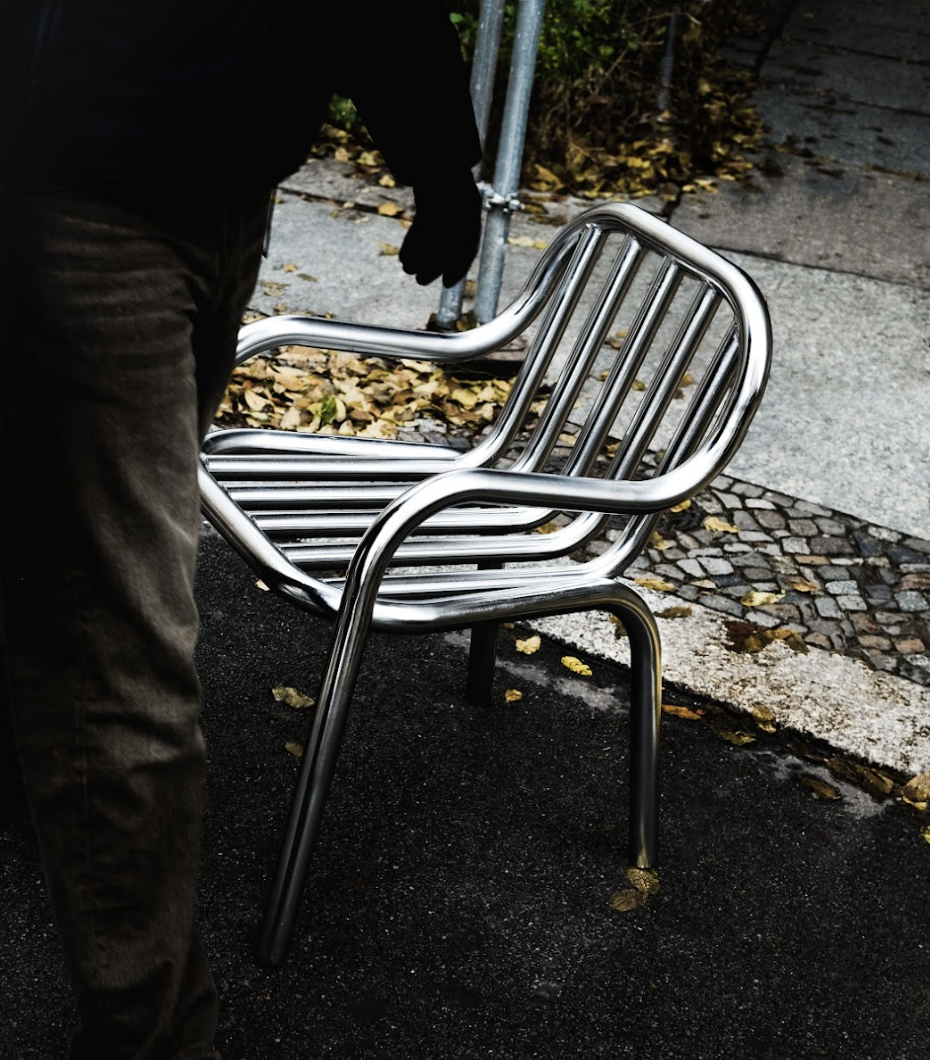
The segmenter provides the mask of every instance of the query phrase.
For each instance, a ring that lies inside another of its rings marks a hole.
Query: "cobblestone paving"
[[[683,511],[664,515],[650,547],[635,566],[674,585],[676,595],[765,629],[781,628],[797,633],[806,643],[858,658],[873,667],[930,687],[930,543],[865,521],[722,475]],[[776,594],[774,602],[753,602],[750,593]]]

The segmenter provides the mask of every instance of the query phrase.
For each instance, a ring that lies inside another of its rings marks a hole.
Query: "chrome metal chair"
[[[301,765],[259,942],[259,958],[280,963],[291,935],[330,784],[368,631],[407,633],[472,628],[468,696],[486,701],[493,673],[496,623],[598,608],[618,615],[630,638],[632,662],[630,857],[641,868],[656,863],[658,821],[658,737],[661,707],[660,646],[656,622],[641,595],[618,579],[646,545],[660,513],[697,493],[721,471],[740,445],[762,395],[770,361],[771,331],[766,306],[752,281],[732,263],[634,206],[613,204],[593,208],[558,232],[516,300],[493,321],[469,332],[441,334],[295,317],[268,318],[242,328],[238,362],[287,344],[460,364],[532,331],[528,354],[494,427],[465,453],[443,446],[253,429],[219,429],[207,436],[202,455],[201,485],[204,515],[272,588],[298,606],[335,620],[332,649]],[[604,533],[610,519],[609,545],[594,557],[571,558]]]

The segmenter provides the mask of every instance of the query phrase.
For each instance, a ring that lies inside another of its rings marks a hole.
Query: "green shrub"
[[[677,194],[677,188],[701,177],[735,179],[748,167],[741,153],[758,140],[762,127],[749,99],[752,83],[749,72],[724,60],[721,47],[734,35],[757,33],[752,0],[686,0],[680,5],[669,90],[663,93],[662,66],[668,43],[672,2],[658,6],[653,0],[547,0],[540,40],[523,159],[523,181],[542,190],[566,190],[591,197],[613,194]],[[507,4],[486,154],[489,177],[497,147],[495,137],[505,96],[517,5]],[[467,60],[474,52],[480,0],[455,0],[453,16]],[[354,113],[337,99],[330,120],[339,129],[356,132]]]

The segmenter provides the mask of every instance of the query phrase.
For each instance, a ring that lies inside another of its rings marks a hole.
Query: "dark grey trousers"
[[[200,518],[196,474],[199,443],[222,396],[234,353],[238,323],[256,279],[268,197],[262,195],[228,209],[194,203],[161,214],[73,194],[3,195],[0,246],[0,596],[3,640],[12,720],[51,902],[81,1019],[71,1045],[72,1060],[215,1060],[216,992],[195,924],[205,764],[194,653],[198,627],[193,585]]]

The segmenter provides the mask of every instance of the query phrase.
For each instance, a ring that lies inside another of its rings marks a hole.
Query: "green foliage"
[[[741,154],[761,136],[761,122],[749,102],[752,83],[749,72],[723,60],[722,46],[735,35],[757,32],[753,0],[683,0],[673,45],[670,84],[662,84],[663,59],[668,66],[672,2],[657,4],[652,0],[547,0],[540,40],[524,152],[524,180],[542,190],[567,190],[592,197],[608,194],[672,194],[671,188],[705,177],[735,179],[748,167]],[[486,157],[491,164],[496,150],[495,135],[504,101],[516,19],[516,4],[506,7]],[[475,52],[480,0],[455,0],[453,18],[467,60]],[[337,99],[329,117],[332,125],[355,135],[360,132],[352,105]]]

